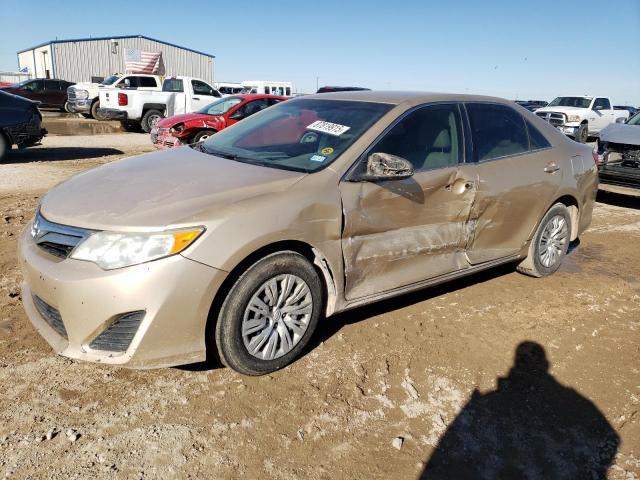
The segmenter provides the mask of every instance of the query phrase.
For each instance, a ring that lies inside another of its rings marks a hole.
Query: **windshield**
[[[627,121],[628,126],[629,125],[640,125],[640,113],[637,113],[632,117]]]
[[[106,78],[101,82],[99,83],[102,85],[111,85],[115,82],[121,77],[117,75],[113,75]]]
[[[30,80],[27,80],[11,85],[12,88],[20,88],[32,81]]]
[[[229,111],[229,110],[243,101],[243,99],[239,97],[226,97],[209,104],[197,112],[199,113],[211,115],[220,115],[224,114]]]
[[[557,97],[551,102],[547,105],[548,107],[561,106],[568,107],[589,108],[591,103],[592,99],[591,97]]]
[[[337,158],[384,114],[391,109],[391,105],[365,102],[309,99],[301,99],[284,102],[264,110],[211,137],[199,147],[206,153],[237,161],[277,168],[308,172],[314,172],[327,166]]]

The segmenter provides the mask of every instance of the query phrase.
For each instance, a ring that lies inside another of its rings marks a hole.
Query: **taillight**
[[[128,96],[124,93],[118,93],[118,105],[120,106],[124,106],[128,105]]]

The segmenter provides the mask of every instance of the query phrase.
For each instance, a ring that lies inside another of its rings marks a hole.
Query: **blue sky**
[[[317,76],[321,85],[356,85],[379,89],[402,89],[476,93],[518,98],[550,100],[557,95],[577,93],[608,95],[618,104],[640,105],[640,49],[636,40],[640,23],[640,0],[469,0],[363,1],[359,0],[289,1],[182,1],[102,0],[28,1],[0,0],[0,71],[17,69],[16,51],[53,39],[141,34],[216,55],[215,81],[237,81],[251,79],[290,80],[303,92],[315,91]]]

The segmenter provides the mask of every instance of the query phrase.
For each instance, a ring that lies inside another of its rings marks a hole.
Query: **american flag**
[[[147,52],[136,49],[124,49],[125,63],[125,67],[126,73],[135,73],[158,74],[160,63],[161,52]]]

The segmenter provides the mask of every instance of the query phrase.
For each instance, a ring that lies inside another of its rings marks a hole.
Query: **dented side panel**
[[[408,179],[375,183],[367,182],[342,182],[340,186],[344,213],[344,227],[342,239],[345,273],[345,298],[350,300],[382,292],[468,267],[464,252],[470,233],[468,218],[474,200],[476,180],[475,164],[437,170],[418,172]]]
[[[552,148],[536,152],[494,160],[478,164],[479,185],[475,203],[470,216],[470,222],[475,222],[474,236],[470,241],[467,254],[471,264],[476,264],[520,253],[527,243],[533,230],[553,200],[560,187],[564,174],[571,176],[571,165],[568,158],[564,160]],[[545,167],[551,162],[556,162],[561,169],[554,172],[545,172]]]

